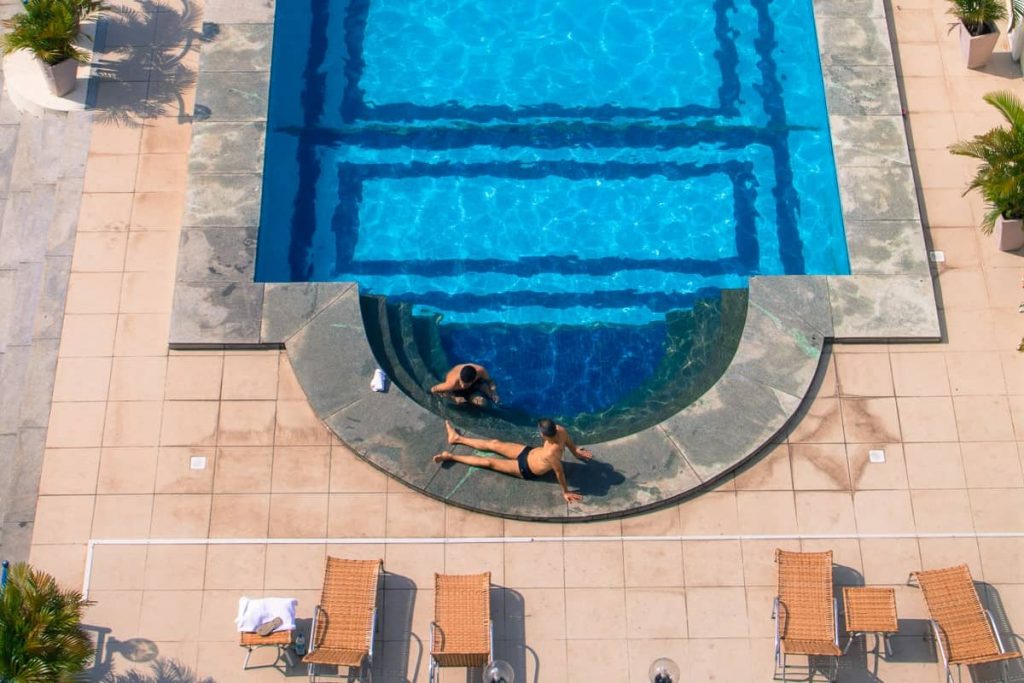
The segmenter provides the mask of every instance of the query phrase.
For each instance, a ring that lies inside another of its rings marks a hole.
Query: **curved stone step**
[[[384,302],[382,297],[372,296],[360,296],[358,300],[360,312],[363,323],[363,329],[369,349],[377,365],[389,378],[393,378],[395,374],[393,367],[392,359],[385,353],[386,341],[386,328],[381,321],[384,311]]]
[[[429,387],[423,387],[414,367],[414,363],[409,356],[417,354],[415,348],[410,355],[409,345],[411,341],[406,332],[407,323],[406,318],[412,306],[406,303],[389,301],[385,296],[384,301],[384,308],[386,316],[387,336],[389,351],[397,360],[401,367],[408,382],[414,385],[410,390],[421,389],[429,389]]]
[[[451,363],[444,350],[441,339],[439,328],[439,315],[413,315],[413,333],[420,355],[429,371],[431,378],[438,382],[443,378],[450,367]]]
[[[287,342],[286,348],[299,380],[317,413],[340,438],[368,462],[423,493],[458,506],[503,517],[539,521],[575,521],[618,517],[656,507],[704,489],[765,448],[793,417],[815,376],[825,338],[832,335],[825,278],[806,276],[752,278],[743,330],[728,368],[714,384],[694,402],[653,427],[594,446],[594,463],[565,462],[569,482],[586,496],[582,504],[567,508],[554,481],[530,482],[456,464],[436,465],[430,456],[446,447],[444,419],[419,405],[400,390],[378,395],[367,386],[376,362],[366,341],[378,332],[363,329],[357,289],[341,294]],[[723,305],[737,305],[741,297],[723,294]]]
[[[430,397],[421,388],[419,384],[407,371],[399,354],[394,347],[392,331],[389,318],[391,314],[386,298],[378,296],[361,296],[359,302],[360,310],[363,317],[367,341],[378,366],[386,373],[394,388],[407,394],[423,406],[429,406]]]
[[[401,348],[406,364],[406,368],[420,386],[427,391],[441,380],[434,376],[423,357],[415,333],[415,317],[412,305],[405,303],[395,305],[398,317],[397,326],[392,325],[392,333],[397,332],[401,338]]]

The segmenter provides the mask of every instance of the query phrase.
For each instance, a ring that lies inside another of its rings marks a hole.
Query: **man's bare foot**
[[[460,439],[462,435],[450,422],[451,421],[446,421],[445,423],[447,434],[448,443],[453,445],[458,444]]]
[[[443,451],[433,456],[432,461],[439,464],[453,459],[453,454],[448,451]]]

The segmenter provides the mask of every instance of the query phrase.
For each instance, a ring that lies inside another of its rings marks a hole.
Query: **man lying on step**
[[[468,438],[452,426],[450,422],[445,422],[450,446],[463,445],[476,450],[490,452],[501,456],[505,459],[470,455],[455,454],[446,450],[432,457],[434,462],[441,463],[450,460],[477,467],[496,471],[527,480],[537,479],[553,470],[562,490],[562,495],[566,502],[571,503],[582,500],[582,495],[569,489],[561,459],[563,450],[568,449],[578,460],[589,461],[593,456],[589,450],[577,447],[565,429],[546,417],[537,423],[543,443],[536,447],[490,439]]]

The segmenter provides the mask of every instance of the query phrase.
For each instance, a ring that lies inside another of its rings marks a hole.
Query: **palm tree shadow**
[[[201,677],[189,667],[173,659],[158,657],[150,663],[148,672],[129,671],[123,674],[117,674],[112,671],[98,681],[101,683],[216,683],[215,679],[208,677]]]
[[[89,102],[96,112],[97,122],[134,127],[142,126],[145,119],[176,115],[182,123],[191,120],[192,106],[185,94],[196,84],[197,44],[204,40],[199,13],[188,0],[180,0],[181,8],[158,4],[153,0],[140,0],[139,9],[120,7],[106,14],[97,35],[93,66],[95,80]]]

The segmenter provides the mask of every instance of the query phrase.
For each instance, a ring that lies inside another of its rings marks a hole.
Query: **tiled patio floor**
[[[433,572],[492,571],[500,653],[532,682],[641,681],[655,656],[672,655],[691,681],[766,681],[771,675],[774,548],[832,549],[848,580],[895,586],[904,630],[895,645],[896,661],[878,663],[862,652],[845,658],[843,681],[934,682],[941,674],[919,638],[926,612],[919,591],[902,586],[908,571],[966,562],[1016,634],[1024,634],[1024,538],[978,538],[975,533],[1024,531],[1024,354],[1014,351],[1024,331],[1021,254],[1001,254],[976,228],[982,209],[976,197],[959,198],[970,164],[946,154],[946,145],[998,121],[979,96],[993,88],[1020,88],[1020,70],[1000,53],[987,73],[963,70],[941,0],[905,0],[893,9],[912,137],[931,244],[946,255],[936,269],[949,341],[930,345],[836,346],[800,420],[771,453],[711,492],[656,513],[614,522],[569,526],[517,523],[463,512],[405,490],[354,457],[317,422],[281,352],[168,352],[166,346],[175,259],[184,197],[189,127],[175,115],[147,119],[142,127],[98,125],[94,128],[59,355],[31,560],[72,585],[81,586],[88,539],[95,539],[556,537],[556,542],[463,544],[373,542],[368,544],[97,546],[92,570],[89,623],[109,630],[106,654],[119,675],[131,668],[122,642],[137,637],[155,641],[161,661],[173,660],[219,682],[279,680],[272,669],[240,673],[242,655],[231,623],[240,595],[294,595],[306,620],[317,600],[324,556],[383,557],[387,572],[379,663],[382,681],[425,680]],[[101,102],[145,115],[142,97],[167,99],[165,82],[149,74],[101,93]],[[963,533],[959,538],[861,538],[861,534]],[[714,540],[623,540],[623,536],[724,536]],[[868,463],[870,449],[885,449],[885,464]],[[206,456],[206,470],[189,470],[191,456]],[[840,534],[844,539],[798,540],[814,534]],[[781,540],[749,539],[766,533],[790,537]],[[466,680],[457,669],[442,680]]]

